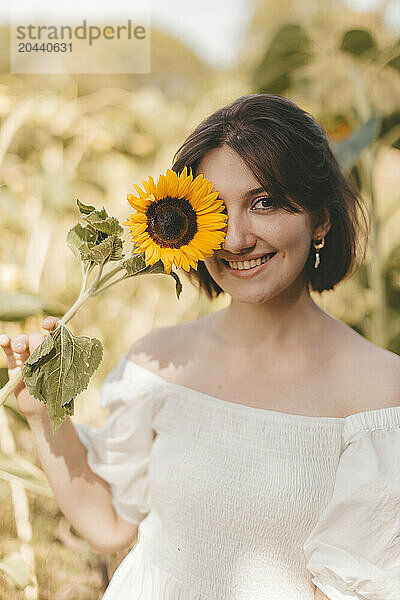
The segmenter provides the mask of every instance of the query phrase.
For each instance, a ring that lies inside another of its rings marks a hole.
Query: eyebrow
[[[242,197],[243,199],[247,199],[258,193],[262,192],[266,192],[265,188],[261,187],[257,188],[256,188],[248,190]],[[219,199],[223,199],[221,198],[219,197]]]
[[[246,199],[258,193],[265,191],[263,187],[258,187],[260,188],[255,188],[247,191],[243,196],[244,199]]]

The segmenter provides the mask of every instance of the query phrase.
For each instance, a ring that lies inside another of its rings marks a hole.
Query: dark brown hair
[[[365,257],[370,223],[364,213],[365,206],[355,183],[344,175],[330,147],[327,133],[311,115],[286,98],[264,93],[243,96],[204,119],[187,138],[175,154],[172,169],[179,175],[185,166],[192,169],[194,175],[201,159],[209,150],[226,145],[235,151],[252,172],[255,178],[274,200],[275,205],[289,212],[299,212],[303,209],[310,214],[314,227],[321,222],[328,209],[332,226],[325,237],[325,246],[320,250],[321,262],[318,269],[314,269],[315,250],[311,244],[305,267],[307,286],[318,293],[332,288],[343,279],[353,274]],[[211,298],[218,296],[223,290],[210,275],[203,261],[199,261],[197,271],[191,268],[188,275]]]

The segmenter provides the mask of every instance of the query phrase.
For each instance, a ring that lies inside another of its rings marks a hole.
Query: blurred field
[[[271,2],[258,2],[238,65],[228,70],[213,70],[178,41],[158,31],[152,32],[152,75],[33,76],[0,74],[0,332],[13,336],[38,329],[45,313],[61,316],[77,297],[80,285],[80,267],[65,241],[67,232],[79,218],[75,198],[105,210],[123,222],[131,211],[125,195],[150,174],[154,176],[171,166],[173,155],[193,126],[215,109],[244,94],[263,90],[288,96],[315,116],[328,129],[332,141],[344,140],[368,114],[368,106],[377,109],[386,119],[379,146],[366,151],[353,169],[375,218],[377,237],[371,241],[367,263],[354,278],[342,283],[335,291],[315,295],[315,302],[376,342],[400,353],[400,204],[398,180],[399,162],[399,66],[383,67],[372,87],[366,79],[367,105],[360,96],[363,85],[353,82],[357,68],[363,77],[378,59],[372,52],[364,57],[337,51],[343,32],[356,27],[371,31],[381,51],[394,45],[395,36],[383,27],[379,13],[362,15],[311,0],[300,4],[289,1],[282,2],[279,14]],[[134,340],[153,328],[195,319],[230,302],[226,295],[212,303],[198,293],[180,269],[183,290],[180,301],[176,298],[172,278],[159,275],[127,280],[86,305],[69,325],[73,333],[98,337],[104,342],[104,358],[87,391],[77,398],[75,420],[101,425],[107,414],[97,406],[100,382]],[[73,532],[52,498],[26,491],[33,540],[26,531],[26,543],[33,549],[37,583],[31,590],[17,591],[0,575],[0,599],[38,598],[42,600],[100,600],[108,581],[125,553],[102,557],[92,552],[88,544]],[[312,61],[290,58],[292,66],[271,79],[271,45],[278,28],[295,22],[307,32],[315,55]],[[10,400],[0,419],[0,438],[13,437],[16,453],[39,467],[29,428]],[[10,483],[0,478],[0,560],[10,552],[19,550],[24,539],[18,538]],[[6,382],[5,359],[0,355],[0,387]],[[9,452],[1,444],[0,457]],[[0,64],[5,68],[5,57],[0,55]],[[0,39],[8,37],[4,27]]]

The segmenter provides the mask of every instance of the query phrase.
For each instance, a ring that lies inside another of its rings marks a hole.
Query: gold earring
[[[318,240],[313,240],[313,244],[315,249],[317,250],[315,260],[314,269],[317,269],[320,263],[320,255],[318,251],[320,249],[324,247],[325,243],[325,238],[323,237]]]

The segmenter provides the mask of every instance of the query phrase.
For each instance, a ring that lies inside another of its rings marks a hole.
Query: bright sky
[[[88,0],[71,0],[62,3],[51,0],[0,0],[0,22],[8,21],[12,15],[14,22],[20,23],[45,14],[48,24],[50,15],[53,23],[65,21],[69,24],[72,20],[81,21],[85,19],[94,23],[101,17],[104,22],[105,17],[119,22],[132,17],[135,21],[142,19],[143,25],[150,16],[152,24],[158,28],[168,31],[189,45],[205,60],[214,65],[227,66],[234,64],[250,19],[254,0],[200,0],[196,2],[185,0],[135,0],[97,0],[93,3]],[[385,18],[387,25],[395,30],[400,31],[400,3],[396,0],[389,0]],[[354,10],[361,11],[374,9],[382,0],[345,0]]]

